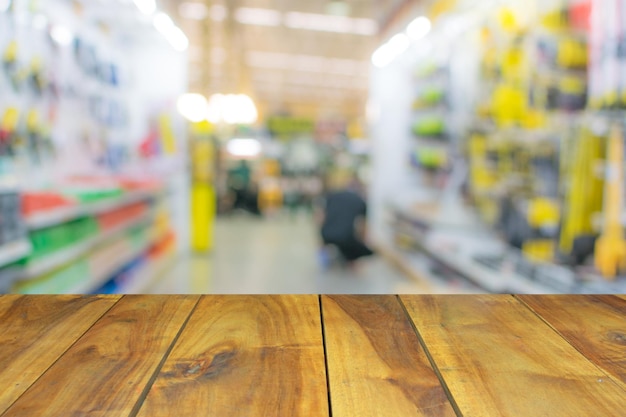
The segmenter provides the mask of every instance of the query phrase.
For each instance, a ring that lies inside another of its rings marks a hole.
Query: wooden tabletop
[[[7,416],[289,416],[502,416],[525,417],[626,416],[626,296],[522,296],[500,295],[444,296],[328,296],[306,295],[247,296],[30,296],[0,295],[0,416]]]

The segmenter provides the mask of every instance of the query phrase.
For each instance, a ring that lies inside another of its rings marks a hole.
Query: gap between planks
[[[24,391],[1,412],[0,417],[6,414],[6,413],[13,405],[19,401],[21,397],[43,377],[57,362],[63,358],[65,354],[83,338],[93,327],[97,323],[105,316],[109,313],[111,309],[117,305],[124,296],[124,295],[120,296],[117,296],[117,300],[108,308],[83,332],[57,356],[57,358],[53,361],[40,373],[38,377],[34,379]],[[87,294],[83,297],[89,297]]]
[[[327,344],[324,319],[322,295],[320,293],[318,296],[319,306],[320,322],[322,341],[324,360],[327,392],[328,404],[328,409],[329,417],[332,417],[333,413],[332,408],[332,400],[331,396],[330,387],[329,368],[328,363]]]
[[[616,382],[616,385],[626,392],[626,388],[621,384],[619,379],[615,380],[615,376],[606,370],[599,364],[589,358],[585,352],[571,341],[554,325],[540,313],[537,311],[530,305],[518,294],[511,295],[522,305],[532,312],[536,316],[561,338],[584,357],[588,362],[597,368],[600,373],[604,374],[607,378]],[[626,300],[626,296],[618,295],[610,295],[620,299]]]
[[[396,298],[416,335],[421,346],[433,370],[439,381],[441,386],[445,393],[447,398],[450,403],[453,410],[458,417],[463,417],[463,415],[443,376],[440,371],[438,366],[431,354],[423,338],[412,319],[403,301],[399,295],[395,295]]]
[[[186,326],[196,310],[199,303],[203,296],[199,296],[193,307],[170,344],[168,348],[165,352],[161,360],[153,371],[153,373],[146,384],[131,411],[128,417],[135,417],[139,412],[152,387],[165,363],[168,358]]]

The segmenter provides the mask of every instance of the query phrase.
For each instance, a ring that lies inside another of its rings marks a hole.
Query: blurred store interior
[[[626,0],[0,0],[0,293],[626,293],[626,227],[624,146],[626,113]]]

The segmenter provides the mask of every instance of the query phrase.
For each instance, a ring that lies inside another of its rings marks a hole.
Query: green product
[[[72,293],[76,287],[89,278],[90,274],[88,261],[81,259],[63,268],[33,280],[23,281],[16,283],[13,289],[14,292],[24,294],[49,294]]]
[[[439,117],[431,117],[427,118],[424,118],[415,123],[413,127],[413,133],[418,136],[434,137],[443,135],[445,130],[445,124],[443,119]]]
[[[446,153],[438,149],[425,148],[418,150],[417,154],[417,158],[418,162],[422,167],[430,169],[435,169],[440,168],[444,166],[446,162]]]
[[[89,189],[65,190],[63,193],[77,200],[82,203],[89,203],[111,198],[118,198],[122,196],[124,192],[122,188],[109,188],[105,189]]]
[[[430,89],[425,90],[416,101],[415,106],[417,108],[431,107],[438,104],[443,101],[444,95],[444,91],[440,89],[432,88],[428,88]]]

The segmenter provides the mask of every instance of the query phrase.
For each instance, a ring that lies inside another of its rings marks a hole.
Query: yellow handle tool
[[[621,222],[621,217],[623,205],[623,174],[624,152],[622,127],[614,126],[610,134],[608,148],[608,169],[605,185],[605,201],[604,205],[605,219],[602,234],[596,243],[595,254],[595,265],[605,278],[614,279],[620,269],[626,268],[626,243]]]

